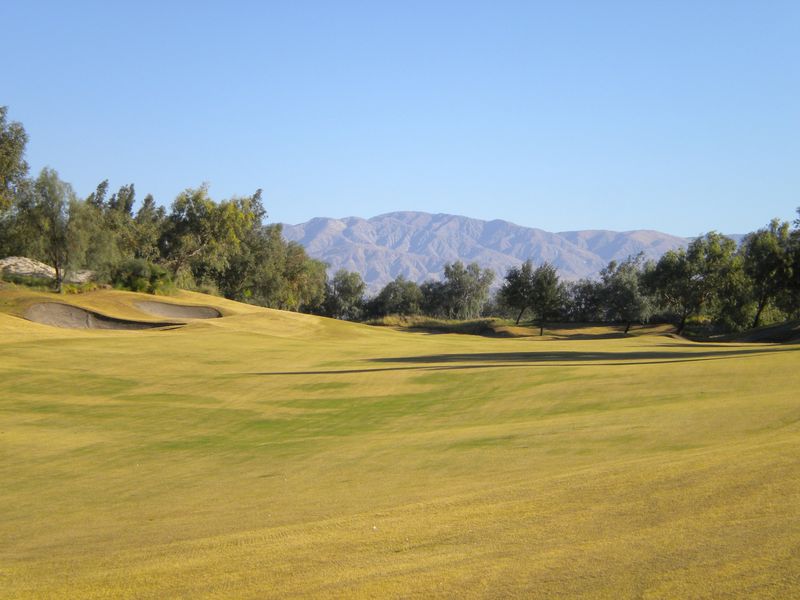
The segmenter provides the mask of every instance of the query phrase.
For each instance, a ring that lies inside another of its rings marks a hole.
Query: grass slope
[[[800,346],[693,343],[657,335],[610,339],[504,339],[395,331],[246,306],[195,294],[181,294],[175,302],[215,306],[226,316],[167,331],[75,331],[50,328],[16,318],[40,295],[13,290],[0,291],[0,552],[0,596],[7,598],[491,597],[787,598],[800,596]],[[143,296],[118,292],[97,292],[67,299],[110,316],[143,318],[133,305]]]

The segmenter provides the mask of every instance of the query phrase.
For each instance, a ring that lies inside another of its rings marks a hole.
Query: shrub
[[[23,275],[12,273],[8,271],[0,271],[0,280],[18,285],[22,285],[38,289],[51,289],[53,286],[53,280],[49,278],[29,275]]]
[[[114,268],[111,275],[113,285],[120,289],[127,289],[132,291],[155,294],[168,292],[173,285],[168,271],[162,267],[142,259],[132,259],[122,263]]]

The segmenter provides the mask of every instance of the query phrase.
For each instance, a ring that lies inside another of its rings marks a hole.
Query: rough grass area
[[[434,333],[444,333],[478,335],[489,337],[511,338],[532,337],[546,337],[550,339],[589,339],[614,338],[647,334],[673,332],[675,327],[668,325],[635,325],[625,334],[625,325],[560,323],[546,323],[542,332],[538,323],[523,322],[518,326],[511,320],[493,317],[470,320],[450,320],[417,315],[403,316],[392,315],[368,320],[367,325],[389,327],[400,330],[410,330]]]
[[[469,320],[449,320],[417,315],[402,316],[398,315],[391,315],[372,319],[365,322],[370,325],[390,327],[400,329],[417,330],[438,333],[445,333],[479,335],[495,337],[515,337],[511,335],[503,336],[503,331],[513,325],[512,321],[496,318],[485,318]],[[532,330],[517,328],[522,335],[532,334]]]
[[[0,291],[0,596],[10,598],[521,597],[552,598],[790,598],[800,596],[800,347],[793,345],[691,343],[659,334],[622,337],[536,336],[508,339],[399,331],[251,307],[196,294],[181,294],[175,302],[216,307],[224,316],[168,331],[85,331],[50,328],[15,316],[42,296]],[[143,295],[104,291],[69,298],[103,314],[133,319]]]
[[[795,343],[800,341],[800,320],[795,320],[764,326],[746,331],[741,333],[718,336],[715,341],[756,342],[781,343]]]

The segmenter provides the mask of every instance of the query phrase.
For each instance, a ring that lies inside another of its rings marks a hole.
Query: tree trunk
[[[627,335],[629,331],[631,326],[631,322],[629,320],[626,325],[626,327],[624,333],[625,334]]]
[[[63,267],[57,257],[51,255],[51,262],[53,266],[55,275],[55,280],[56,292],[60,294],[62,292],[63,274]]]
[[[762,297],[759,301],[757,311],[751,328],[757,328],[759,325],[762,312],[766,304],[766,300]]]
[[[526,308],[524,306],[523,308],[517,316],[515,324],[518,325],[523,314]]]
[[[540,322],[540,336],[543,336],[544,324],[544,322]]]
[[[677,334],[681,335],[684,329],[686,322],[687,316],[689,316],[686,313],[682,314],[681,320],[678,327]]]

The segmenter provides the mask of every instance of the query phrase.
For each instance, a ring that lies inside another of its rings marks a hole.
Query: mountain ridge
[[[474,261],[495,271],[498,282],[509,268],[529,258],[537,264],[546,261],[553,263],[563,279],[571,280],[595,276],[612,260],[622,260],[643,251],[647,258],[657,259],[668,250],[686,246],[691,238],[680,237],[653,230],[612,231],[608,230],[585,230],[552,232],[499,219],[488,221],[458,215],[412,211],[396,211],[369,218],[347,217],[341,219],[318,217],[296,225],[282,224],[285,238],[302,244],[311,256],[329,263],[331,274],[340,268],[360,272],[372,294],[399,275],[417,282],[441,278],[444,265],[459,260],[468,263]]]

